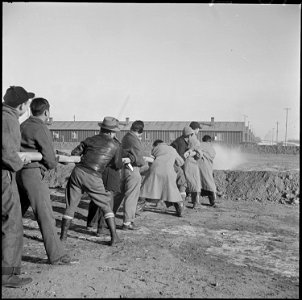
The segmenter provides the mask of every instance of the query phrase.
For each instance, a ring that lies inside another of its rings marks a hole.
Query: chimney
[[[214,126],[214,117],[211,117],[211,125]]]
[[[130,124],[129,123],[129,117],[126,117],[126,125]]]

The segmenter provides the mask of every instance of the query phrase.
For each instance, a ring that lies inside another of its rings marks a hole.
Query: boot
[[[195,208],[200,208],[200,206],[199,193],[195,192],[192,192],[191,194],[193,206],[193,210]]]
[[[216,194],[214,192],[210,192],[212,193],[207,197],[209,198],[210,206],[215,207],[216,207],[215,201],[216,199]]]
[[[175,201],[174,206],[176,210],[176,213],[178,217],[182,217],[184,208],[184,205],[182,201],[180,202],[176,202]]]
[[[8,275],[2,275],[2,287],[18,288],[23,286],[32,282],[32,278],[20,278],[18,275],[12,274]]]
[[[67,239],[67,232],[72,222],[72,219],[70,219],[62,218],[61,233],[60,240],[62,241],[66,241]]]
[[[112,246],[122,241],[118,236],[116,230],[115,217],[110,217],[105,219],[107,225],[110,231],[111,237],[110,246]]]

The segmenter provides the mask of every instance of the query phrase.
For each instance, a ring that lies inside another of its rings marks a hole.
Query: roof
[[[98,131],[100,128],[99,121],[53,121],[51,125],[47,126],[51,130],[94,130]],[[153,130],[154,131],[172,131],[170,130],[178,131],[182,131],[184,127],[189,125],[191,121],[144,121],[144,129],[149,131]],[[244,131],[244,122],[214,122],[212,127],[210,122],[198,121],[201,123],[202,131]],[[121,122],[120,125],[120,129],[123,131],[129,131],[131,126],[133,122],[129,122],[126,126],[125,123]]]

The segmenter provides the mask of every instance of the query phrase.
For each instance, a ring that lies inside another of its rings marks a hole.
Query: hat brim
[[[28,92],[27,94],[29,99],[36,97],[35,96],[35,94],[31,92]]]
[[[104,129],[111,131],[116,132],[120,131],[120,128],[116,127],[110,127],[104,126],[100,123],[99,122],[99,126]]]

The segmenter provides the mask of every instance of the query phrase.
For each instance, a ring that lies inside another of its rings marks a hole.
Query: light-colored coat
[[[194,156],[190,156],[185,159],[184,167],[184,171],[187,182],[187,184],[189,192],[200,192],[201,190],[201,181],[199,168],[197,160]],[[200,147],[200,143],[197,138],[194,134],[189,140],[188,146],[190,150],[200,152],[198,153],[202,154]]]
[[[141,186],[140,197],[152,199],[160,199],[164,201],[175,202],[179,202],[183,200],[176,184],[176,173],[174,169],[174,163],[180,166],[184,165],[184,161],[174,148],[164,143],[160,143],[160,144],[153,148],[151,154],[155,157],[154,161],[146,174]]]
[[[216,186],[214,181],[213,172],[213,161],[216,155],[216,152],[214,148],[210,142],[201,142],[200,144],[200,148],[202,151],[202,157],[197,161],[198,163],[200,173],[201,183],[201,188],[208,191],[215,192],[216,192]]]

